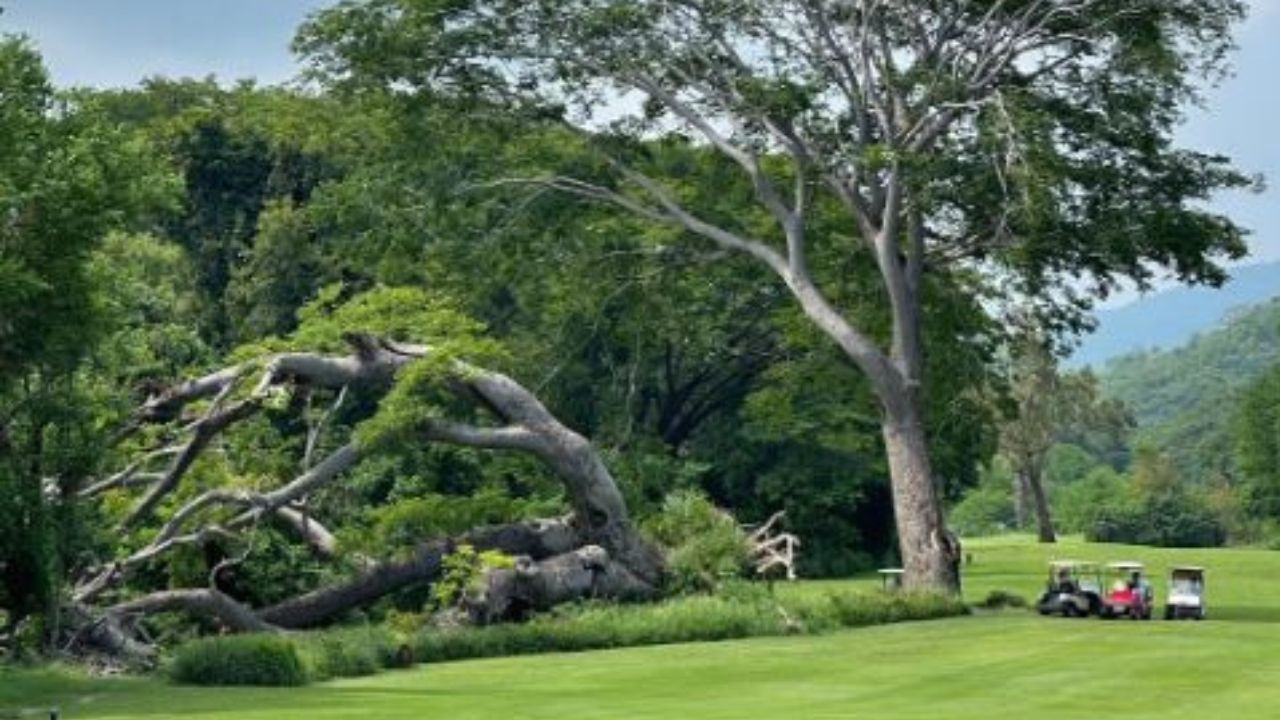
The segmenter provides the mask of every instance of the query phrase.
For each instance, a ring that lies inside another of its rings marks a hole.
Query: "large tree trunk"
[[[262,621],[281,628],[294,629],[313,627],[329,622],[343,613],[363,606],[414,584],[432,581],[439,575],[443,558],[449,548],[444,542],[425,543],[409,559],[377,564],[366,569],[352,580],[304,594],[258,611],[255,615]]]
[[[1036,516],[1038,532],[1038,538],[1041,543],[1056,543],[1056,535],[1051,516],[1048,502],[1042,479],[1042,473],[1039,467],[1028,468],[1025,475],[1026,481],[1031,493]]]
[[[1012,484],[1015,523],[1016,528],[1021,529],[1028,525],[1031,502],[1031,493],[1026,476],[1021,470],[1014,470]]]
[[[905,573],[904,583],[910,588],[955,593],[959,593],[958,550],[946,529],[939,497],[934,481],[921,408],[923,363],[918,305],[913,307],[911,297],[896,302],[894,316],[895,352],[893,358],[887,357],[841,315],[807,278],[790,275],[788,283],[805,312],[846,354],[866,375],[882,407],[882,430],[888,459],[899,547]]]
[[[904,570],[906,587],[910,589],[959,591],[958,551],[945,529],[929,457],[925,429],[916,411],[904,402],[904,407],[886,413],[882,427],[889,466],[894,509]]]

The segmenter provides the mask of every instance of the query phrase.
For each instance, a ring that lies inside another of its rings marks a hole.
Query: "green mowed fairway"
[[[87,680],[53,672],[0,673],[0,714],[43,711],[56,702],[66,718],[471,718],[948,718],[1076,718],[1101,714],[1138,718],[1275,717],[1280,695],[1280,553],[1247,550],[1171,551],[1067,543],[1048,549],[1017,539],[968,543],[975,560],[966,575],[966,592],[975,601],[997,587],[1032,597],[1043,582],[1043,563],[1050,557],[1145,561],[1156,576],[1157,593],[1164,594],[1164,568],[1173,563],[1201,563],[1210,568],[1210,621],[1200,622],[1068,620],[1010,611],[949,620],[871,628],[818,637],[777,638],[438,664],[366,678],[281,690],[179,688],[151,680]],[[837,583],[804,583],[782,589],[786,593],[820,593]]]

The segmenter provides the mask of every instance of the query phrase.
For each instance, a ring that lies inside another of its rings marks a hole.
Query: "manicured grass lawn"
[[[767,639],[452,663],[290,690],[175,688],[150,680],[90,681],[55,673],[0,673],[0,718],[8,708],[43,708],[59,702],[65,718],[434,718],[558,718],[884,718],[1070,718],[1119,715],[1127,718],[1270,718],[1280,703],[1280,553],[1241,550],[1177,552],[1072,543],[1046,550],[1022,539],[969,542],[975,561],[966,574],[966,591],[977,600],[996,587],[1032,597],[1042,582],[1042,564],[1049,556],[1144,560],[1158,575],[1172,562],[1202,563],[1210,568],[1211,621],[1178,623],[1048,619],[1017,611],[939,621],[856,630],[827,636]],[[780,589],[787,593],[818,593],[835,583],[806,583]]]

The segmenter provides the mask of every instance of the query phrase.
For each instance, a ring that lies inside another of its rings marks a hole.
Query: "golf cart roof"
[[[1108,568],[1113,570],[1130,571],[1140,571],[1144,569],[1143,563],[1130,561],[1121,561],[1117,562],[1112,562],[1107,565]]]
[[[884,575],[900,575],[905,573],[904,569],[900,568],[885,568],[878,570],[878,573]]]
[[[1171,568],[1171,573],[1186,573],[1203,574],[1207,571],[1205,568],[1197,566],[1175,566]]]

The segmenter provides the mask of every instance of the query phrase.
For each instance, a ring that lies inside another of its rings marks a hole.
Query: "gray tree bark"
[[[210,615],[237,631],[313,627],[411,585],[436,580],[445,556],[460,543],[520,556],[516,572],[492,574],[485,600],[490,609],[477,614],[485,622],[516,617],[515,608],[543,609],[560,602],[587,597],[637,599],[657,596],[666,564],[662,553],[638,533],[614,479],[589,440],[560,423],[532,393],[508,376],[458,362],[446,385],[460,398],[473,402],[496,417],[500,425],[473,425],[440,418],[418,428],[423,441],[533,454],[551,468],[564,484],[573,512],[567,518],[476,529],[460,538],[425,542],[407,559],[370,563],[354,578],[256,611],[213,589],[168,590],[132,600],[106,610],[109,632],[98,639],[117,650],[127,647],[117,617],[179,610]],[[251,396],[227,405],[222,404],[248,372],[237,366],[178,386],[144,403],[122,435],[150,422],[173,422],[194,400],[214,398],[204,416],[186,427],[190,440],[154,457],[175,457],[128,518],[130,525],[150,516],[177,487],[199,455],[221,431],[257,412],[271,387],[299,383],[335,389],[353,387],[386,389],[402,367],[431,353],[430,347],[397,344],[368,335],[350,334],[353,356],[336,358],[297,352],[270,359]],[[225,540],[270,512],[290,524],[316,552],[331,553],[336,549],[331,533],[292,505],[335,480],[360,459],[363,451],[353,444],[341,448],[297,478],[273,491],[259,493],[215,489],[205,492],[174,512],[148,546],[85,577],[73,595],[82,609],[121,581],[131,569],[180,546]],[[93,487],[88,499],[108,489],[129,487],[145,463],[140,461]],[[231,510],[240,513],[221,523],[210,521],[210,515]],[[183,535],[188,525],[199,527]]]
[[[1031,491],[1025,474],[1019,469],[1015,468],[1012,480],[1012,492],[1015,524],[1018,529],[1027,527],[1031,510]]]
[[[1051,515],[1047,496],[1042,479],[1041,467],[1037,465],[1030,468],[1026,476],[1027,485],[1030,489],[1037,522],[1038,540],[1042,543],[1055,543],[1057,538]]]

